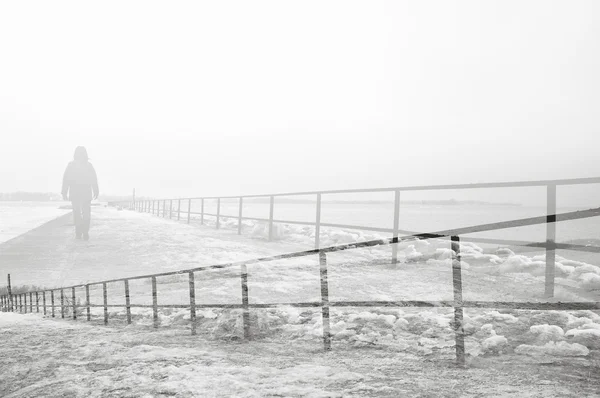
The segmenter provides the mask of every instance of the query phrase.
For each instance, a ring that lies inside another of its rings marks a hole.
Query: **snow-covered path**
[[[174,327],[156,330],[137,326],[122,328],[95,326],[81,322],[45,319],[36,314],[23,315],[0,313],[0,375],[0,395],[4,397],[232,397],[399,397],[476,396],[581,397],[593,396],[600,391],[600,378],[594,368],[570,359],[568,364],[558,360],[547,363],[552,366],[531,366],[534,360],[523,357],[496,357],[475,359],[467,370],[455,368],[451,360],[435,357],[427,360],[404,353],[396,353],[374,348],[359,349],[338,345],[329,353],[323,353],[318,340],[293,342],[266,340],[244,343],[209,340],[201,336],[189,336]]]

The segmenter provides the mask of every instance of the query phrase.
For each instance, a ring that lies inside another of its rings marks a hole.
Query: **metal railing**
[[[320,248],[321,227],[345,228],[350,229],[390,233],[393,239],[401,235],[415,235],[421,232],[400,229],[401,192],[441,190],[455,190],[497,188],[532,187],[546,187],[546,212],[548,220],[546,231],[546,242],[556,242],[556,228],[551,219],[556,212],[557,204],[557,186],[600,184],[600,177],[588,178],[507,182],[446,185],[412,186],[386,188],[316,191],[234,196],[220,196],[112,202],[110,204],[152,214],[166,218],[181,220],[182,216],[190,224],[192,214],[200,217],[200,224],[204,224],[207,216],[216,218],[215,228],[219,230],[221,218],[237,219],[237,233],[242,235],[242,221],[247,220],[264,222],[268,223],[268,239],[273,240],[274,223],[298,225],[315,226],[315,240],[314,245],[316,249]],[[394,193],[394,205],[393,228],[381,228],[369,226],[332,223],[321,222],[322,206],[322,197],[326,195],[341,194],[380,193]],[[292,220],[274,219],[274,210],[277,197],[296,196],[316,196],[315,211],[315,221],[311,222]],[[243,215],[244,199],[250,198],[269,198],[269,218],[248,217]],[[549,297],[554,296],[554,267],[555,261],[554,252],[546,249],[546,289],[545,294]],[[507,245],[529,247],[540,247],[536,242],[517,240],[469,237],[469,241],[479,243]],[[221,199],[238,199],[238,215],[221,214]],[[205,200],[217,200],[216,214],[205,212]],[[397,246],[393,244],[391,263],[396,264],[398,260]],[[192,203],[200,201],[200,212],[192,211]]]
[[[155,328],[159,326],[158,308],[190,308],[191,333],[196,335],[196,308],[218,308],[241,309],[243,313],[243,332],[246,339],[251,337],[249,308],[269,308],[283,305],[299,307],[322,307],[323,337],[324,350],[331,350],[330,315],[330,307],[447,307],[454,308],[454,325],[456,352],[458,364],[465,365],[465,354],[463,320],[463,308],[476,308],[556,310],[600,310],[600,302],[522,302],[468,301],[463,299],[460,241],[460,236],[465,234],[541,224],[553,224],[559,222],[600,216],[600,208],[508,221],[413,235],[341,245],[223,264],[110,280],[19,294],[12,294],[10,276],[8,289],[9,294],[0,296],[0,305],[3,311],[14,311],[27,312],[27,301],[29,297],[29,312],[33,312],[35,298],[36,311],[40,313],[40,296],[44,315],[49,307],[55,317],[55,308],[60,308],[62,317],[65,318],[65,306],[72,306],[72,318],[77,320],[77,311],[76,288],[85,288],[86,298],[85,304],[87,321],[91,320],[91,307],[100,307],[104,309],[104,325],[108,324],[109,316],[108,307],[125,307],[127,323],[131,323],[131,307],[150,307],[153,312],[153,323]],[[327,267],[327,254],[354,249],[386,245],[395,245],[402,242],[431,239],[433,238],[450,238],[452,253],[452,278],[454,299],[450,301],[419,301],[409,300],[387,301],[329,301],[329,293]],[[249,300],[247,266],[255,263],[310,256],[319,255],[321,302],[313,302],[253,304]],[[240,267],[241,287],[241,304],[197,304],[195,294],[195,273],[221,268]],[[188,274],[189,290],[189,304],[158,304],[157,277]],[[129,281],[150,278],[152,293],[152,305],[131,304]],[[549,241],[535,243],[535,247],[542,247],[551,252],[561,249],[600,253],[600,247],[565,244],[559,244]],[[108,304],[107,283],[122,282],[125,304]],[[103,305],[90,304],[90,286],[101,285],[103,293]],[[71,290],[71,303],[65,304],[65,291]],[[55,304],[55,292],[60,292],[60,305]],[[46,292],[50,293],[51,305],[47,305]]]

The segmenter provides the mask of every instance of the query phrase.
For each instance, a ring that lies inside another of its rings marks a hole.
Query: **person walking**
[[[75,226],[76,238],[81,239],[88,240],[91,217],[91,199],[98,199],[99,191],[97,177],[95,169],[89,161],[86,149],[82,146],[78,146],[75,150],[74,155],[74,160],[68,164],[63,176],[62,193],[63,200],[71,200]]]

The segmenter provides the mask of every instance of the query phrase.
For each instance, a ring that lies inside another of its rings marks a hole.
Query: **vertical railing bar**
[[[54,294],[54,290],[52,290],[50,291],[51,295],[51,300],[52,314],[52,318],[56,317],[55,316],[55,303]]]
[[[220,198],[218,198],[217,201],[217,205],[216,222],[216,229],[219,229],[220,225]]]
[[[152,289],[153,311],[153,324],[154,328],[158,328],[158,315],[157,290],[156,277],[152,275],[151,281],[152,279]]]
[[[191,334],[195,336],[197,332],[196,329],[196,310],[195,291],[195,287],[194,272],[190,270],[189,275],[189,286],[190,308]]]
[[[548,299],[554,296],[555,274],[555,261],[556,253],[555,249],[556,231],[556,185],[547,185],[547,211],[546,234],[546,258],[545,281],[545,295]]]
[[[394,196],[394,210],[393,231],[393,235],[394,243],[392,243],[392,264],[397,264],[398,260],[397,261],[398,253],[398,244],[397,244],[399,229],[399,223],[400,201],[400,191],[395,189]]]
[[[155,215],[155,200],[152,200],[152,215]]]
[[[39,301],[39,295],[38,291],[35,292],[36,300],[36,313],[39,313],[40,312]]]
[[[26,315],[27,312],[27,293],[22,293],[22,294],[24,298],[24,304],[23,311]]]
[[[177,217],[178,222],[180,220],[181,208],[181,199],[178,199]]]
[[[23,300],[22,293],[18,295],[19,297],[19,312],[22,313],[23,313]]]
[[[126,311],[126,315],[127,323],[131,325],[132,320],[131,319],[131,314],[130,297],[129,280],[125,279],[124,282],[125,291]]]
[[[170,198],[169,214],[169,219],[172,219],[173,207],[173,200],[171,199]]]
[[[330,318],[330,313],[328,289],[327,260],[325,252],[319,252],[320,275],[321,295],[322,317],[324,350],[327,351],[331,350]]]
[[[46,297],[46,291],[44,291],[42,292],[43,308],[43,315],[46,316],[47,314]]]
[[[88,284],[87,284],[85,285],[86,293],[86,313],[87,321],[90,321],[91,319],[90,299],[89,286]]]
[[[188,199],[188,205],[187,220],[187,224],[190,224],[191,207],[191,199],[192,198]]]
[[[104,281],[103,286],[103,294],[104,314],[104,324],[105,326],[108,325],[108,317],[109,317],[108,313],[108,309],[107,290],[107,285]]]
[[[316,211],[315,232],[315,249],[319,249],[320,247],[320,233],[321,211],[321,193],[317,193]]]
[[[8,288],[9,302],[10,312],[14,312],[15,308],[14,301],[13,292],[12,294],[11,277],[9,273],[7,277],[8,281]]]
[[[459,366],[465,366],[465,347],[463,321],[463,308],[462,285],[461,265],[460,240],[458,236],[451,236],[452,262],[453,285],[454,299],[454,319],[455,337],[456,359]]]
[[[61,318],[65,319],[64,318],[65,316],[64,309],[64,290],[62,289],[60,289],[60,293],[61,307]]]
[[[201,201],[201,225],[204,225],[204,198],[202,198]]]
[[[244,339],[250,340],[251,336],[250,329],[249,299],[248,282],[248,278],[247,267],[244,263],[241,266],[241,286],[242,298],[243,320],[243,329]]]
[[[243,197],[240,197],[239,200],[239,204],[238,223],[238,235],[241,235],[242,233],[242,220],[243,202]]]
[[[30,309],[30,313],[33,313],[33,292],[30,292],[29,295]]]
[[[270,202],[269,221],[269,227],[268,232],[269,238],[268,236],[269,241],[272,241],[273,237],[273,229],[274,209],[274,196],[270,196]]]
[[[77,320],[77,314],[76,309],[77,311],[76,300],[76,296],[75,287],[72,287],[72,298],[73,304],[72,302],[73,314],[73,320]]]

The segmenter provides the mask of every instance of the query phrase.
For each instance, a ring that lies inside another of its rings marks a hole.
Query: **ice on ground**
[[[530,327],[530,332],[535,335],[535,339],[538,345],[544,344],[551,341],[558,341],[562,340],[563,336],[565,335],[564,331],[561,327],[554,325],[542,324],[544,325],[534,325]]]
[[[583,328],[581,329],[573,329],[569,330],[565,333],[565,337],[569,338],[569,341],[583,345],[591,349],[600,349],[600,328]]]
[[[502,353],[503,350],[505,350],[508,344],[508,340],[503,336],[498,335],[494,335],[483,340],[481,344],[484,352],[487,353]]]
[[[552,341],[551,341],[542,346],[522,344],[515,348],[515,353],[524,355],[539,356],[547,355],[552,356],[568,357],[581,356],[587,356],[589,353],[589,349],[581,344],[575,343],[570,343],[563,341],[557,343]]]

